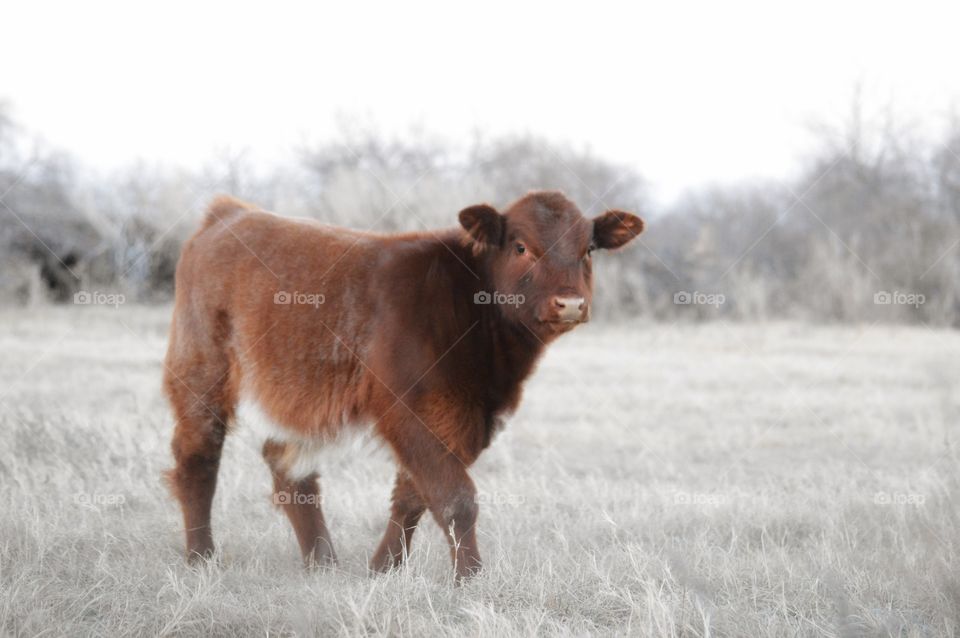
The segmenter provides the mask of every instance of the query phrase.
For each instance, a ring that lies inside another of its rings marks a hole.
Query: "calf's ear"
[[[643,231],[644,223],[642,219],[633,214],[617,210],[610,210],[594,218],[593,223],[593,241],[598,248],[609,249],[618,248],[626,244]]]
[[[474,240],[482,244],[501,245],[505,222],[504,217],[491,206],[484,204],[480,204],[465,208],[459,214],[459,222]]]

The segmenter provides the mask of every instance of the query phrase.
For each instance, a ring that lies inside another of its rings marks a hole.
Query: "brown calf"
[[[522,385],[547,343],[588,319],[592,289],[591,252],[596,248],[620,248],[643,230],[642,220],[631,214],[613,210],[589,220],[559,192],[534,192],[518,200],[503,214],[484,204],[459,212],[460,229],[384,236],[278,217],[226,196],[214,200],[200,230],[185,244],[176,273],[176,297],[164,382],[177,421],[172,445],[176,466],[168,475],[183,510],[188,558],[193,559],[213,553],[210,515],[223,439],[235,422],[260,430],[264,436],[263,455],[273,475],[275,494],[295,495],[278,501],[292,524],[307,564],[336,560],[321,508],[314,453],[339,432],[365,422],[388,444],[398,463],[390,520],[370,568],[383,571],[401,563],[421,514],[428,510],[448,534],[457,582],[481,567],[475,530],[478,509],[475,487],[467,471],[520,398]]]

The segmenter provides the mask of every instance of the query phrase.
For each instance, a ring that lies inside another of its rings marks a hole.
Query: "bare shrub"
[[[24,304],[35,297],[66,301],[79,286],[118,289],[133,299],[156,300],[170,296],[180,245],[195,227],[206,202],[217,192],[228,192],[290,215],[308,216],[327,223],[384,232],[450,227],[463,205],[485,201],[501,207],[532,189],[560,189],[592,216],[613,207],[639,212],[648,221],[648,231],[618,260],[597,260],[597,319],[646,315],[671,320],[802,318],[825,321],[891,321],[957,325],[960,308],[960,127],[956,123],[940,143],[923,142],[888,117],[869,124],[856,103],[851,118],[839,128],[821,130],[819,150],[807,159],[798,175],[788,181],[756,182],[691,191],[665,210],[651,208],[644,179],[634,169],[600,159],[589,151],[528,135],[477,137],[461,148],[419,130],[391,139],[373,130],[346,125],[335,139],[300,149],[290,165],[257,167],[252,152],[223,150],[199,172],[142,164],[106,177],[84,174],[71,159],[34,144],[0,111],[0,247],[20,265],[6,269],[2,293],[8,302]],[[724,302],[711,305],[677,303],[685,292],[722,296]],[[923,303],[878,303],[884,293],[910,295]]]

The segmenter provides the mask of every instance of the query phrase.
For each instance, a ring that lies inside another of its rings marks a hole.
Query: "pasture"
[[[325,511],[340,560],[337,569],[304,572],[290,525],[272,504],[270,476],[254,440],[241,430],[227,439],[213,517],[218,563],[192,569],[184,563],[181,513],[160,478],[172,462],[169,445],[173,419],[159,389],[170,307],[50,306],[0,312],[0,633],[92,635],[530,635],[752,636],[953,635],[960,626],[958,446],[960,442],[960,335],[952,331],[883,325],[813,326],[795,323],[595,323],[579,328],[552,345],[528,384],[520,409],[471,471],[480,492],[479,540],[486,571],[462,587],[454,588],[446,542],[434,521],[423,519],[406,566],[388,575],[370,577],[365,565],[384,529],[394,468],[388,453],[371,441],[353,441],[330,451],[321,476]]]

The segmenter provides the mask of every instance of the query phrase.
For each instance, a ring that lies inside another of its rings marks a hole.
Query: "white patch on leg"
[[[238,403],[236,413],[236,422],[242,427],[250,430],[261,443],[269,440],[284,444],[286,449],[280,460],[281,467],[287,478],[293,481],[302,480],[320,469],[323,459],[331,454],[331,448],[339,448],[346,443],[358,448],[370,440],[371,428],[354,425],[340,426],[333,435],[311,437],[302,435],[272,419],[265,411],[260,403],[251,397],[243,397]]]

